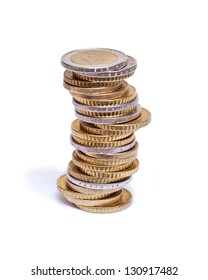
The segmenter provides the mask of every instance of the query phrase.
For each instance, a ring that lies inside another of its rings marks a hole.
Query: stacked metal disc
[[[133,174],[137,172],[139,165],[137,158],[138,144],[135,137],[134,132],[149,123],[151,119],[151,115],[149,111],[141,107],[138,103],[138,96],[135,88],[127,83],[125,79],[133,75],[137,67],[137,63],[135,59],[119,51],[110,49],[86,49],[73,51],[63,55],[61,60],[62,64],[66,69],[64,73],[64,87],[68,89],[73,98],[73,102],[77,119],[72,123],[70,140],[72,145],[75,149],[72,155],[72,159],[69,163],[67,173],[59,178],[57,182],[58,189],[64,196],[69,201],[81,209],[90,212],[98,212],[102,213],[119,211],[126,208],[131,204],[132,198],[131,194],[128,190],[124,188],[130,181]]]

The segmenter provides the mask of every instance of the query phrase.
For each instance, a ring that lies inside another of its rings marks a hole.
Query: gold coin
[[[98,77],[93,77],[87,76],[83,74],[77,73],[79,72],[75,72],[73,73],[76,78],[87,81],[95,81],[93,82],[98,81],[121,81],[130,77],[135,73],[133,72],[120,76],[110,77],[103,78],[102,76],[102,78]]]
[[[118,153],[104,154],[98,154],[85,152],[85,154],[89,156],[94,158],[105,159],[112,159],[110,160],[117,159],[115,160],[119,159],[123,159],[128,158],[137,154],[138,148],[138,142],[136,142],[136,143],[133,148],[132,148],[129,150],[122,152]]]
[[[125,209],[131,205],[132,201],[132,196],[130,192],[128,190],[124,189],[123,188],[123,192],[120,200],[117,202],[108,206],[104,206],[90,207],[75,205],[80,209],[88,212],[99,213],[110,213],[120,211]]]
[[[88,94],[93,94],[97,93],[102,94],[113,92],[117,90],[122,87],[123,82],[121,81],[112,86],[102,87],[95,87],[91,88],[87,87],[87,88],[75,86],[69,85],[68,87],[69,90],[75,92],[73,93],[78,93],[80,94],[88,92]],[[68,78],[70,79],[72,75],[73,74],[69,71],[67,69],[64,73],[64,77]]]
[[[89,116],[92,117],[118,117],[122,116],[127,115],[133,112],[137,109],[137,105],[126,109],[124,109],[119,111],[105,112],[96,112],[88,111],[76,108],[75,110],[79,113],[83,115]]]
[[[81,198],[76,198],[77,195],[79,197],[79,195],[84,197],[88,196],[83,194],[77,193],[70,189],[69,189],[63,193],[63,196],[70,202],[76,205],[83,206],[106,206],[116,202],[121,199],[122,191],[123,190],[119,190],[108,196],[103,198],[96,199],[92,199],[86,198],[88,199]]]
[[[119,180],[127,177],[131,176],[137,172],[139,168],[139,162],[136,158],[136,160],[134,160],[132,164],[127,169],[120,171],[113,172],[105,171],[106,172],[98,171],[93,171],[86,168],[79,167],[80,170],[84,173],[88,175],[95,176],[93,177],[100,178],[110,178]]]
[[[66,183],[67,187],[75,191],[80,193],[85,194],[91,195],[92,198],[90,199],[96,199],[109,196],[109,195],[114,193],[115,192],[119,190],[118,188],[116,189],[112,188],[114,189],[93,189],[85,187],[82,187],[74,184],[67,179],[66,178]]]
[[[113,99],[99,100],[90,100],[83,98],[74,97],[77,102],[90,106],[116,106],[120,105],[125,104],[133,100],[137,97],[136,89],[132,86],[130,84],[127,92],[124,96],[117,98]]]
[[[92,164],[89,163],[84,161],[78,157],[75,150],[72,155],[72,160],[75,165],[86,170],[89,170],[97,172],[110,172],[121,171],[125,169],[126,169],[132,165],[132,162],[129,162],[125,164],[109,166],[104,166],[100,165]]]
[[[87,90],[84,92],[80,93],[79,91],[70,89],[70,93],[75,99],[80,98],[78,99],[96,100],[102,100],[119,98],[125,95],[127,95],[126,94],[128,90],[128,83],[125,81],[123,81],[120,87],[120,84],[118,89],[111,92],[102,93],[102,94],[98,92],[93,93],[90,91],[89,93]]]
[[[107,130],[115,131],[119,130],[128,132],[129,131],[135,131],[149,124],[151,120],[151,114],[147,109],[143,108],[141,109],[141,113],[139,117],[131,121],[124,123],[111,125],[101,124],[96,124],[96,126],[102,129]]]
[[[70,89],[71,84],[72,86],[85,87],[85,88],[92,87],[103,87],[112,86],[120,82],[105,81],[93,82],[80,80],[73,76],[72,72],[70,78],[64,76],[64,86],[66,89]]]
[[[69,192],[64,193],[64,197],[70,202],[76,205],[83,206],[105,206],[110,205],[117,202],[119,200],[120,200],[122,194],[122,190],[119,190],[108,196],[104,198],[96,199],[76,199],[72,197],[69,193]],[[72,191],[71,191],[72,193],[74,192]]]
[[[88,189],[86,187],[86,190],[88,190],[88,193],[84,192],[80,192],[76,190],[79,189],[79,191],[81,187],[77,186],[79,188],[74,187],[77,185],[75,185],[67,180],[66,175],[63,175],[59,177],[57,181],[57,187],[60,193],[65,196],[65,195],[70,196],[74,199],[97,199],[103,198],[108,196],[116,191],[118,191],[118,189],[110,190],[107,191],[109,192],[106,192],[94,190]],[[90,191],[91,191],[90,194],[89,191]],[[93,190],[95,192],[92,192]],[[72,191],[73,189],[73,193]]]
[[[119,140],[128,137],[131,133],[124,134],[120,134],[114,133],[111,131],[111,135],[103,135],[91,134],[91,132],[89,131],[89,134],[87,131],[87,127],[86,130],[84,130],[82,129],[81,124],[79,119],[74,120],[71,125],[71,130],[73,137],[75,136],[81,139],[97,142],[109,142]],[[99,128],[95,128],[97,127],[93,126],[95,129],[96,132],[97,130],[101,132],[102,130]],[[91,124],[89,124],[89,127],[92,127],[91,126]],[[89,128],[89,130],[91,129]],[[87,126],[87,123],[86,124]]]
[[[83,145],[84,146],[95,148],[107,148],[107,149],[111,148],[115,148],[124,146],[132,142],[135,138],[134,134],[131,134],[131,135],[123,139],[115,141],[109,142],[97,142],[85,140],[79,138],[73,135],[72,136],[73,140],[74,140],[79,144]]]
[[[86,50],[88,49],[84,50],[79,50],[74,54],[70,57],[71,62],[72,62],[81,66],[85,66],[94,67],[96,66],[99,67],[102,65],[107,65],[112,63],[116,63],[117,59],[118,61],[118,56],[114,53],[110,51],[107,49],[92,49]]]
[[[126,164],[131,163],[137,158],[137,154],[136,152],[133,156],[121,159],[116,159],[102,158],[97,158],[91,157],[78,150],[74,150],[76,151],[76,155],[81,159],[86,162],[90,163],[90,164],[106,166],[111,166],[122,165]]]
[[[83,130],[92,134],[97,134],[99,136],[108,136],[112,137],[112,136],[116,137],[116,139],[122,139],[135,132],[133,131],[128,131],[116,130],[118,131],[105,130],[97,127],[93,124],[82,121],[80,121],[80,126]],[[118,136],[120,138],[117,138]]]
[[[68,165],[68,173],[73,177],[79,180],[87,182],[101,184],[118,182],[122,181],[122,177],[121,179],[115,178],[99,178],[92,176],[88,175],[84,173],[71,161],[70,161]]]

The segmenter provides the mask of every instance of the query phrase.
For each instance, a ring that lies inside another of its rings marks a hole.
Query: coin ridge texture
[[[72,198],[77,199],[97,199],[104,198],[108,196],[113,193],[105,192],[95,192],[93,193],[91,189],[91,193],[84,193],[78,192],[76,187],[70,182],[69,183],[65,174],[61,176],[60,176],[57,181],[57,187],[60,193],[64,195],[64,196],[67,195],[67,191],[69,193],[71,193]],[[71,192],[72,188],[74,191],[74,193]],[[80,187],[79,190],[80,192]],[[76,191],[75,189],[76,188]]]
[[[89,212],[98,213],[111,213],[123,210],[127,208],[131,205],[132,201],[132,196],[130,192],[128,190],[124,189],[123,190],[122,196],[120,201],[119,201],[113,205],[107,206],[94,207],[80,206],[78,205],[76,206],[82,210]]]

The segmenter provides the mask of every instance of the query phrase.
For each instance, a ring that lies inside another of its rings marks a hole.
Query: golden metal
[[[118,165],[122,165],[126,164],[131,163],[137,158],[137,153],[136,151],[135,155],[125,158],[121,159],[117,159],[101,158],[97,158],[89,156],[78,150],[74,150],[76,151],[76,155],[85,162],[99,166],[110,166],[110,167]]]
[[[113,86],[120,82],[105,81],[93,82],[80,80],[73,76],[72,72],[70,78],[66,77],[64,77],[64,87],[69,90],[71,85],[74,86],[89,88],[94,87],[102,87]]]
[[[72,160],[74,164],[82,169],[91,171],[100,172],[111,172],[120,171],[124,170],[128,168],[132,165],[133,161],[130,162],[130,161],[125,164],[117,165],[110,166],[104,165],[91,164],[85,161],[84,161],[78,157],[75,150],[72,155]]]
[[[91,207],[98,206],[105,206],[110,205],[114,203],[115,203],[120,200],[122,193],[123,190],[118,190],[120,191],[115,192],[112,194],[104,198],[96,199],[89,199],[91,200],[83,199],[78,199],[72,198],[68,191],[67,193],[64,193],[64,197],[70,202],[76,205],[83,206],[93,206]],[[74,192],[72,191],[71,191],[72,193]]]
[[[135,138],[134,134],[132,134],[127,137],[123,139],[115,141],[109,142],[97,142],[86,140],[81,139],[73,135],[72,136],[73,139],[79,144],[90,147],[95,148],[115,148],[119,147],[124,146],[132,142]]]
[[[111,135],[102,135],[92,134],[87,132],[87,122],[86,125],[86,130],[84,130],[81,128],[81,124],[79,119],[74,120],[71,125],[71,130],[73,137],[75,136],[81,139],[89,141],[98,142],[107,142],[116,141],[127,137],[132,134],[130,133],[125,134],[121,134],[113,133],[111,130]],[[92,125],[92,130],[94,127],[96,133],[97,130],[98,131],[102,132],[102,129],[96,127]],[[90,131],[91,124],[89,124],[89,129]]]
[[[122,152],[118,153],[104,154],[98,154],[85,152],[85,154],[91,157],[103,159],[117,159],[115,160],[120,159],[125,159],[135,155],[136,153],[137,155],[138,147],[138,142],[136,142],[136,143],[133,148],[132,148],[129,150]]]
[[[135,132],[133,131],[124,131],[120,130],[114,131],[102,129],[97,127],[93,124],[81,121],[80,122],[80,126],[84,131],[94,134],[92,135],[96,134],[102,136],[113,136],[117,138],[118,137],[122,139]]]
[[[69,85],[69,90],[74,92],[75,93],[80,93],[80,94],[88,92],[90,95],[90,93],[93,94],[97,93],[102,94],[113,92],[117,90],[122,87],[123,81],[121,81],[112,86],[102,87],[98,87],[88,88],[80,87]],[[67,70],[64,73],[64,77],[71,79],[70,78],[72,77],[73,73]]]
[[[57,181],[57,187],[61,194],[66,195],[68,195],[75,199],[97,199],[104,198],[108,196],[118,190],[119,189],[116,189],[110,192],[110,190],[107,192],[100,191],[83,188],[80,187],[75,185],[67,180],[66,175],[63,175],[59,177]],[[84,192],[80,192],[81,189],[87,190]],[[88,192],[91,191],[90,193]],[[72,191],[73,189],[73,193]]]
[[[129,88],[127,92],[124,96],[117,98],[113,99],[99,100],[89,100],[84,98],[74,97],[76,101],[77,101],[83,104],[91,106],[117,106],[123,104],[125,104],[135,99],[137,95],[135,88],[133,86],[129,85]]]
[[[106,65],[113,63],[114,63],[118,60],[118,56],[114,53],[110,51],[103,49],[97,49],[99,50],[94,49],[91,49],[87,50],[80,50],[76,53],[71,56],[70,60],[75,64],[91,66],[91,65],[95,66]]]
[[[106,130],[110,130],[115,131],[119,130],[128,132],[129,131],[135,131],[149,124],[151,120],[151,114],[147,109],[143,108],[142,107],[141,113],[139,117],[131,121],[124,123],[111,125],[105,124],[96,124],[96,126],[102,129]]]
[[[93,171],[86,168],[79,167],[80,170],[84,173],[88,175],[93,176],[97,178],[102,178],[115,179],[120,180],[127,177],[131,176],[137,172],[139,168],[139,162],[136,158],[136,160],[134,160],[132,164],[126,169],[121,171],[111,172],[107,171],[103,172],[104,171],[97,172],[99,171]]]
[[[99,178],[89,175],[88,175],[84,173],[71,161],[70,160],[68,167],[68,173],[75,178],[79,180],[94,183],[101,184],[118,182],[122,180],[124,178]]]
[[[124,188],[131,180],[132,176],[139,168],[139,161],[137,160],[138,146],[135,137],[134,132],[140,128],[147,125],[151,120],[151,115],[149,111],[141,107],[138,103],[138,95],[135,88],[123,80],[133,75],[136,68],[137,64],[135,59],[120,52],[115,50],[105,49],[89,49],[87,50],[77,50],[69,52],[62,56],[61,63],[67,69],[64,73],[64,87],[68,89],[73,98],[73,104],[75,108],[75,113],[78,119],[73,122],[71,126],[71,144],[76,148],[72,155],[72,159],[69,163],[67,173],[59,178],[57,182],[57,188],[68,201],[72,203],[77,207],[85,211],[99,213],[109,213],[119,211],[128,207],[132,201],[131,193]]]
[[[132,201],[132,196],[130,192],[125,189],[123,189],[123,192],[120,200],[117,202],[113,204],[108,206],[90,207],[75,205],[80,209],[88,212],[99,213],[110,213],[120,211],[125,209],[131,205]]]
[[[80,92],[76,90],[70,89],[70,93],[75,99],[80,98],[78,99],[96,100],[100,100],[113,99],[122,97],[127,94],[128,88],[128,83],[124,81],[123,81],[120,87],[120,83],[118,89],[111,92],[102,93],[102,94],[99,92],[94,92],[94,93],[86,91],[81,93]]]
[[[92,194],[87,194],[79,193],[68,187],[66,183],[66,178],[64,174],[63,176],[59,177],[57,181],[57,185],[58,189],[66,199],[70,202],[74,204],[77,204],[81,206],[102,206],[109,205],[115,203],[119,200],[121,199],[122,191],[123,190],[117,190],[113,193],[103,197],[98,197],[90,195]]]

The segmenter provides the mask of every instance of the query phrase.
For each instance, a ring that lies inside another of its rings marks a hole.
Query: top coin
[[[127,56],[123,53],[119,51],[111,49],[100,48],[96,48],[94,49],[84,49],[72,51],[67,53],[63,55],[61,59],[61,63],[66,69],[70,69],[71,71],[88,72],[97,72],[114,71],[121,68],[126,66],[127,64]]]

